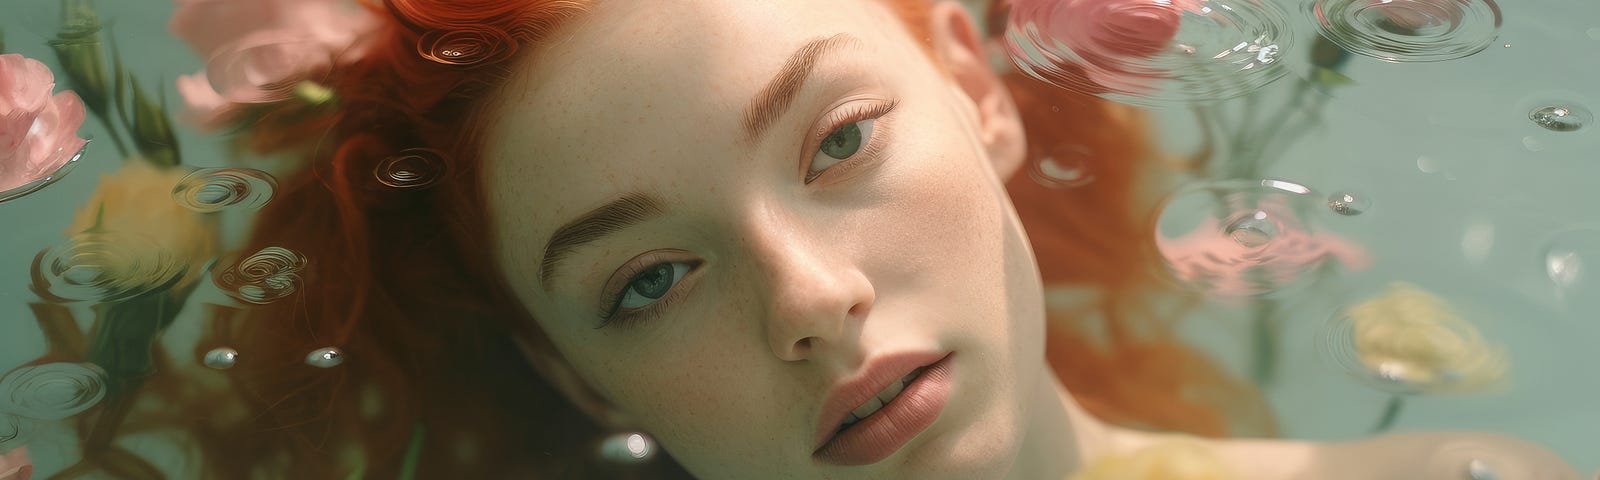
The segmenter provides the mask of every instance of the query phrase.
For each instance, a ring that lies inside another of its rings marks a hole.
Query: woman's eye
[[[834,130],[820,142],[818,149],[818,155],[814,158],[811,170],[814,172],[826,169],[834,163],[848,159],[859,152],[868,144],[872,137],[872,131],[875,118],[871,118],[846,124]]]
[[[644,271],[633,277],[625,287],[617,300],[616,310],[635,310],[646,308],[666,295],[671,289],[683,276],[689,268],[687,264],[680,262],[663,262],[647,267]]]

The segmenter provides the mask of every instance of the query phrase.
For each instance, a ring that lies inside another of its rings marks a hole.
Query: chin
[[[958,374],[958,387],[951,400],[952,408],[945,412],[949,417],[940,419],[932,433],[902,465],[907,470],[894,478],[963,479],[1002,479],[1011,471],[1023,445],[1028,423],[1027,399],[1032,397],[1016,385],[1016,377],[965,374]],[[968,372],[993,372],[982,365],[968,364],[959,369]]]

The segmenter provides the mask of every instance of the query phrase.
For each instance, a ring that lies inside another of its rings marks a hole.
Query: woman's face
[[[649,433],[690,472],[701,478],[979,478],[1007,471],[1016,456],[1033,394],[1044,383],[1042,291],[1034,260],[995,167],[1021,160],[997,157],[996,125],[1016,121],[1015,115],[984,115],[984,105],[1010,113],[1008,97],[973,98],[994,77],[946,76],[930,61],[888,6],[866,0],[712,0],[690,2],[606,1],[558,31],[516,71],[488,116],[484,174],[499,260],[511,285],[574,374],[631,426]],[[889,456],[866,465],[844,466],[813,454],[829,391],[876,360],[903,352],[951,353],[948,399],[931,425]],[[957,67],[988,64],[948,29],[934,28],[936,50],[965,54]],[[571,225],[618,198],[626,215],[575,229]],[[970,21],[944,4],[933,17]]]

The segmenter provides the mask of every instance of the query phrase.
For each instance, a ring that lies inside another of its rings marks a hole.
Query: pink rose
[[[1178,31],[1185,11],[1200,11],[1202,0],[1016,0],[1011,10],[1011,28],[1017,32],[1034,32],[1030,36],[1037,35],[1026,48],[1013,42],[1009,46],[1014,59],[1031,59],[1028,64],[1044,60],[1027,53],[1025,49],[1036,49],[1055,65],[1039,65],[1048,70],[1060,70],[1068,82],[1093,85],[1125,92],[1142,90],[1148,80],[1163,78],[1166,72],[1152,70],[1141,62],[1167,49]]]
[[[1263,202],[1250,218],[1242,218],[1242,227],[1231,233],[1216,218],[1207,218],[1194,230],[1177,238],[1167,238],[1158,234],[1156,240],[1158,250],[1167,261],[1175,277],[1187,283],[1202,285],[1207,293],[1228,296],[1244,296],[1264,294],[1289,283],[1330,258],[1339,260],[1344,266],[1356,270],[1363,270],[1371,263],[1366,251],[1334,235],[1309,233],[1293,220],[1292,212],[1280,203]],[[1257,229],[1247,222],[1261,222]]]
[[[25,447],[18,447],[4,453],[0,453],[0,480],[29,480],[34,469]]]
[[[77,136],[77,131],[87,117],[81,98],[68,90],[52,95],[55,83],[53,73],[43,63],[15,54],[0,55],[0,201],[25,194],[23,187],[51,176],[74,158],[84,147],[88,141]]]
[[[312,78],[336,63],[346,63],[358,59],[366,49],[362,39],[379,25],[378,18],[369,11],[352,5],[346,0],[176,0],[177,9],[168,26],[171,33],[186,42],[206,63],[205,70],[195,75],[180,77],[177,83],[178,92],[184,97],[190,120],[207,128],[213,128],[226,123],[240,104],[267,103],[289,98],[297,82]]]

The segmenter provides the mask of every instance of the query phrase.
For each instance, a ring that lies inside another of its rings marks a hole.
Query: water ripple
[[[1006,34],[1006,49],[1019,70],[1041,80],[1065,88],[1135,105],[1154,107],[1219,101],[1244,95],[1284,76],[1288,70],[1278,56],[1292,48],[1293,35],[1288,26],[1287,15],[1270,1],[1244,0],[1064,0],[1033,2],[1013,8]]]
[[[78,414],[94,406],[104,397],[106,372],[94,364],[60,362],[21,367],[7,373],[0,381],[0,411],[23,417],[41,420],[59,420]]]
[[[178,281],[188,269],[188,262],[143,236],[129,234],[91,230],[72,237],[65,243],[40,252],[36,257],[33,266],[34,291],[40,295],[55,302],[68,302],[86,300],[101,302],[115,302],[169,287]]]
[[[260,251],[228,266],[220,272],[213,272],[213,283],[226,294],[241,301],[254,304],[266,304],[286,297],[296,292],[301,282],[300,273],[309,262],[304,256],[292,250],[276,246],[264,248]]]
[[[1350,52],[1394,62],[1427,62],[1457,59],[1482,51],[1495,41],[1501,22],[1501,13],[1493,0],[1319,0],[1308,4],[1320,34]]]
[[[441,154],[432,149],[420,148],[405,149],[381,162],[374,168],[374,174],[379,182],[390,187],[405,189],[425,188],[434,184],[446,175],[448,167]]]
[[[268,203],[273,197],[277,188],[277,183],[271,175],[261,170],[235,168],[206,168],[196,170],[183,178],[173,189],[172,196],[177,203],[197,212],[207,213],[230,209],[257,209]]]

